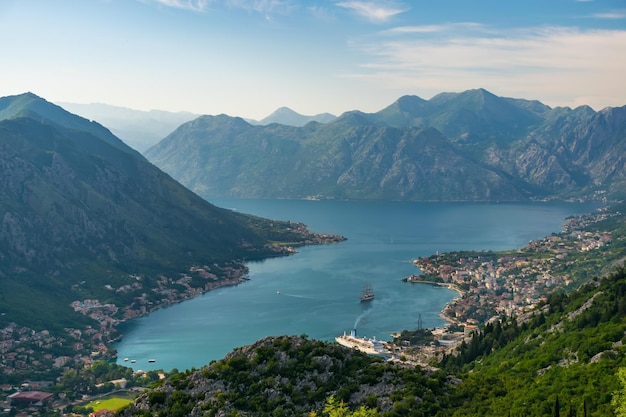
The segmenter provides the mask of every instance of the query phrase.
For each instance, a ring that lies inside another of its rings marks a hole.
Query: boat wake
[[[365,310],[357,317],[353,326],[353,329],[356,329],[363,319],[365,319],[370,314],[373,309],[374,308],[369,308]]]
[[[276,291],[277,295],[303,299],[318,300],[317,298],[305,296],[303,295],[294,294],[286,293],[280,291]]]

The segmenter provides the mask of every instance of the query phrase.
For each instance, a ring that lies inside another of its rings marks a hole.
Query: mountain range
[[[225,272],[242,267],[242,259],[256,259],[292,253],[279,242],[301,243],[316,237],[300,224],[262,219],[216,207],[189,190],[164,173],[98,123],[77,116],[31,93],[0,98],[0,278],[2,284],[0,325],[13,322],[39,329],[65,327],[79,319],[69,304],[75,301],[96,300],[101,304],[114,303],[120,311],[113,321],[123,319],[123,313],[141,300],[144,309],[166,304],[203,291],[229,274]],[[181,276],[187,276],[185,282],[178,282]]]
[[[100,103],[78,104],[80,103],[58,102],[59,106],[70,112],[88,119],[97,121],[108,128],[114,134],[123,140],[126,144],[140,152],[144,151],[156,144],[182,124],[195,119],[201,115],[188,112],[170,112],[162,110],[143,111]],[[266,117],[260,120],[246,119],[252,125],[265,125],[276,123],[293,126],[302,126],[311,121],[326,123],[334,120],[336,116],[326,113],[310,116],[300,114],[286,107],[281,107]]]
[[[456,93],[442,93],[428,100],[406,95],[377,113],[350,111],[327,123],[310,122],[303,126],[272,124],[264,126],[253,125],[240,118],[223,115],[203,116],[182,125],[144,154],[148,159],[192,190],[206,198],[224,197],[259,198],[379,199],[421,201],[522,201],[532,199],[578,199],[623,198],[626,188],[626,170],[623,157],[626,153],[626,107],[610,108],[596,111],[586,106],[575,108],[552,108],[537,101],[499,97],[483,89]]]

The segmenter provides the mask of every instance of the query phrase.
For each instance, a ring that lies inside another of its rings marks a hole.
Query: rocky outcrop
[[[185,409],[189,416],[210,415],[245,415],[250,416],[271,415],[274,410],[280,409],[280,415],[291,416],[308,415],[311,411],[320,411],[330,395],[346,402],[352,408],[365,405],[383,412],[392,410],[396,402],[405,404],[407,412],[418,412],[419,408],[441,400],[436,389],[431,389],[441,383],[430,379],[430,375],[420,369],[393,364],[369,357],[359,351],[328,343],[292,336],[265,337],[251,345],[236,349],[224,358],[201,369],[178,375],[153,391],[139,397],[122,415],[127,416],[163,413],[167,415],[174,409]],[[408,384],[422,384],[422,397],[403,391]]]

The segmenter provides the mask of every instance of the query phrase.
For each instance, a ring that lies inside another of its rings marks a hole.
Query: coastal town
[[[569,273],[569,268],[576,259],[577,254],[601,249],[610,243],[613,238],[610,232],[598,232],[584,231],[587,225],[606,219],[609,214],[604,211],[588,215],[572,217],[564,224],[562,232],[532,241],[522,249],[503,252],[455,252],[416,259],[412,262],[422,271],[422,275],[407,277],[406,282],[425,282],[445,285],[459,292],[459,296],[445,307],[442,314],[450,323],[475,325],[484,322],[495,316],[519,315],[533,308],[553,292],[569,288],[582,283]]]
[[[445,286],[458,292],[458,296],[445,306],[440,315],[449,323],[443,328],[431,329],[432,342],[413,346],[399,334],[394,335],[396,346],[401,345],[403,349],[395,348],[394,355],[426,367],[430,361],[444,352],[449,353],[483,324],[498,317],[509,316],[521,316],[546,300],[549,294],[580,285],[582,279],[591,277],[575,277],[570,272],[572,265],[587,254],[594,255],[593,251],[602,250],[614,240],[609,231],[589,231],[589,226],[619,214],[601,210],[593,213],[568,218],[561,232],[532,241],[523,248],[511,251],[495,252],[484,251],[474,252],[453,252],[415,259],[412,263],[422,272],[401,279],[410,284],[425,284]]]

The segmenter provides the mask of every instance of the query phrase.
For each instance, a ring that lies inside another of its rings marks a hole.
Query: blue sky
[[[501,96],[539,100],[551,106],[576,106],[586,104],[598,110],[605,107],[626,105],[626,0],[324,0],[1,0],[0,5],[0,97],[30,91],[54,102],[92,103],[97,102],[143,110],[155,109],[262,118],[283,105],[307,116],[328,111],[337,115],[349,110],[378,111],[404,95],[416,95],[427,99],[441,92],[458,92],[481,87]]]

